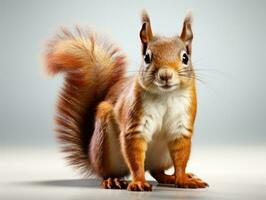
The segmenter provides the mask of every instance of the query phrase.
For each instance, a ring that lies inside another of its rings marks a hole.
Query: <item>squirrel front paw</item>
[[[205,188],[210,186],[205,182],[193,174],[191,173],[186,174],[184,177],[177,178],[175,181],[175,183],[176,187],[181,188]]]
[[[142,181],[133,181],[128,185],[127,189],[130,191],[151,191],[152,189],[152,185],[145,181],[144,182]]]

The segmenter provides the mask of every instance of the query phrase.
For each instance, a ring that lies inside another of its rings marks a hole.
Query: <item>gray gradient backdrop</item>
[[[139,15],[142,8],[146,8],[150,14],[154,32],[169,35],[180,33],[182,21],[187,9],[192,8],[194,12],[194,26],[193,59],[195,69],[202,69],[200,75],[205,83],[198,83],[198,93],[199,105],[194,143],[206,145],[219,144],[266,144],[266,138],[265,128],[266,122],[266,77],[266,52],[265,48],[266,40],[266,1],[197,1],[121,1],[38,1],[34,0],[14,1],[0,0],[0,107],[0,145],[44,145],[55,144],[53,118],[56,99],[59,90],[62,85],[62,77],[48,79],[41,75],[41,55],[46,39],[52,36],[61,25],[70,27],[74,24],[78,24],[88,27],[95,27],[112,38],[128,53],[130,70],[136,70],[140,61],[140,48],[139,33],[140,25]]]

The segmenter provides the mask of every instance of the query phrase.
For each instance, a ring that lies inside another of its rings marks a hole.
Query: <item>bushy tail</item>
[[[90,173],[90,160],[88,156],[89,144],[94,128],[94,117],[97,104],[103,100],[110,87],[119,80],[124,77],[126,65],[125,57],[118,48],[93,33],[84,33],[77,27],[74,34],[64,29],[49,44],[45,56],[46,63],[45,68],[49,75],[54,75],[60,72],[65,73],[64,86],[61,92],[57,106],[56,122],[57,126],[56,130],[58,139],[62,144],[62,151],[66,153],[66,157],[71,164],[81,169],[82,173]]]

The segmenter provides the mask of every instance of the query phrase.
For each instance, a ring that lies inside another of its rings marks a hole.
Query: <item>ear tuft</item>
[[[193,13],[192,9],[188,9],[185,17],[184,22],[186,22],[188,24],[192,25],[193,21],[193,14],[191,13]]]
[[[142,26],[140,32],[140,37],[142,44],[142,53],[144,54],[147,48],[149,42],[153,39],[153,35],[151,26],[150,19],[146,11],[144,9],[142,12],[141,18],[142,22]]]
[[[183,23],[183,27],[182,32],[180,36],[180,37],[184,42],[186,46],[188,53],[189,54],[191,54],[192,48],[192,42],[193,38],[192,25],[193,18],[192,17],[192,12],[190,9],[187,13]]]
[[[141,17],[142,24],[143,23],[149,23],[150,25],[150,19],[148,14],[146,10],[142,10]]]

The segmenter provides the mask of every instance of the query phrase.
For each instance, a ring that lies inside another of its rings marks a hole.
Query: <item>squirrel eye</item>
[[[189,59],[188,54],[187,53],[183,51],[181,55],[182,55],[182,62],[184,65],[188,65]]]
[[[152,61],[152,55],[150,50],[147,50],[145,56],[144,54],[144,58],[145,64],[150,64]]]

